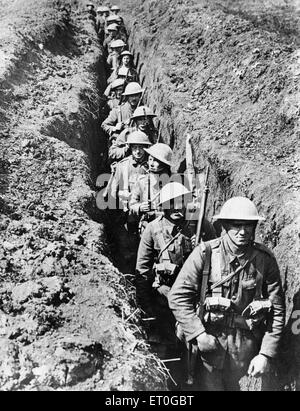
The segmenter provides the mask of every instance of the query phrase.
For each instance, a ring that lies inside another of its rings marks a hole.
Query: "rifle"
[[[207,201],[209,190],[208,182],[209,172],[210,171],[209,166],[207,166],[206,173],[204,188],[203,193],[203,197],[201,202],[201,206],[199,216],[197,227],[196,236],[195,246],[196,246],[200,243],[203,226],[204,219],[206,210]]]
[[[136,108],[135,107],[135,111],[141,104],[144,96],[145,91],[145,89],[142,93]],[[132,127],[133,122],[132,118],[129,124],[129,127]]]
[[[207,201],[209,190],[208,182],[209,172],[209,166],[207,166],[206,173],[205,182],[204,187],[199,216],[197,227],[195,244],[195,248],[199,244],[201,240],[201,236],[203,229],[203,225],[206,209]],[[191,343],[188,343],[188,359],[187,370],[188,374],[187,385],[193,385],[194,381],[194,375],[197,362],[198,348]],[[201,293],[204,293],[204,289]],[[201,311],[201,306],[200,309]]]
[[[186,142],[186,167],[189,185],[189,187],[193,195],[193,197],[196,197],[195,173],[195,170],[193,162],[193,152],[191,142],[191,135],[187,133]]]

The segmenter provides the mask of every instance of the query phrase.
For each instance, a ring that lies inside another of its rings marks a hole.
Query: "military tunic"
[[[187,341],[193,342],[195,338],[205,331],[213,335],[218,339],[219,345],[216,351],[209,353],[201,353],[202,362],[207,372],[208,389],[221,389],[226,382],[226,378],[230,379],[232,389],[238,387],[238,381],[247,371],[251,359],[259,353],[268,357],[273,358],[277,356],[285,319],[284,299],[278,266],[275,258],[268,248],[260,244],[256,243],[249,247],[246,254],[242,257],[235,256],[228,250],[226,235],[210,242],[211,250],[211,258],[209,284],[213,284],[241,266],[245,266],[241,273],[223,285],[221,291],[223,297],[231,299],[234,305],[234,310],[237,315],[241,315],[244,309],[255,299],[267,298],[273,303],[273,314],[267,329],[264,328],[264,324],[253,330],[240,328],[236,325],[213,325],[200,319],[195,308],[195,301],[199,301],[205,258],[205,248],[201,245],[196,248],[187,260],[178,276],[168,297],[170,306],[184,334]]]
[[[128,102],[127,102],[111,110],[111,111],[109,115],[103,122],[101,126],[104,131],[111,137],[115,134],[119,134],[121,132],[116,131],[115,128],[117,124],[122,123],[124,127],[127,122],[128,124],[130,119],[133,114],[134,110]]]

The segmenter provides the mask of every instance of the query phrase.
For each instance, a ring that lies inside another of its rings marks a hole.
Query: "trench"
[[[184,172],[185,167],[184,154],[184,140],[185,127],[189,124],[189,119],[180,123],[182,119],[181,107],[168,92],[170,77],[162,68],[164,62],[154,59],[150,71],[150,61],[158,44],[153,44],[145,39],[139,30],[138,26],[132,25],[127,27],[130,33],[129,42],[129,48],[134,54],[134,60],[143,85],[147,88],[143,102],[158,114],[161,141],[167,143],[174,149],[175,157],[175,165],[173,172]],[[85,135],[84,143],[75,141],[70,138],[65,141],[72,147],[81,150],[88,158],[89,187],[96,193],[98,189],[95,183],[98,175],[108,170],[105,164],[106,138],[100,127],[101,122],[106,118],[103,112],[104,102],[102,95],[106,85],[106,73],[104,67],[103,55],[100,51],[98,60],[91,66],[91,70],[97,78],[97,89],[94,104],[90,103],[94,96],[82,94],[81,99],[93,114],[87,115],[85,110],[84,122],[80,124],[81,132]],[[227,198],[242,191],[251,198],[256,198],[255,190],[252,186],[255,179],[252,175],[252,181],[245,181],[238,175],[243,162],[238,154],[230,152],[219,155],[219,151],[213,148],[196,151],[196,172],[202,176],[207,165],[210,165],[210,194],[208,204],[208,218],[215,214]],[[283,212],[276,214],[275,210],[279,202],[278,196],[273,203],[267,202],[263,209],[270,218],[269,222],[260,229],[259,236],[263,239],[267,239],[269,244],[274,247],[279,246],[279,252],[283,254],[285,250],[281,245],[284,241],[283,232],[286,225],[291,225],[292,216],[283,216]],[[97,208],[95,198],[90,197],[84,204],[84,209],[90,218],[99,225],[99,231],[104,227],[105,236],[104,247],[101,251],[118,267],[119,263],[111,231],[111,220],[108,213]],[[292,282],[296,272],[294,267],[285,263],[286,259],[282,259],[283,272],[289,284],[284,284],[287,288]],[[299,297],[297,300],[296,284],[289,294],[289,315],[299,304]],[[294,351],[296,343],[287,330],[286,349],[285,353],[289,351],[292,346]],[[264,204],[265,196],[262,192],[258,197],[260,205]],[[290,373],[290,364],[293,360],[293,356],[288,362],[286,375]],[[197,131],[192,129],[192,136],[196,139]],[[286,384],[285,377],[282,384]]]
[[[267,381],[262,381],[261,389],[291,390],[297,385],[299,370],[299,338],[292,331],[293,313],[299,312],[299,290],[297,254],[299,250],[299,194],[285,191],[287,207],[282,203],[282,195],[286,182],[278,170],[266,161],[266,166],[260,168],[252,158],[248,159],[243,152],[211,143],[212,137],[206,139],[201,136],[209,131],[206,124],[194,126],[193,121],[198,120],[196,116],[192,116],[181,101],[187,102],[180,93],[174,92],[173,83],[179,91],[186,92],[187,85],[182,77],[183,68],[174,68],[174,60],[169,65],[168,58],[172,59],[172,50],[178,60],[177,42],[172,40],[172,36],[176,36],[179,40],[187,38],[177,28],[183,19],[183,27],[189,27],[182,17],[183,12],[192,14],[187,5],[185,10],[181,2],[172,2],[172,16],[168,16],[169,4],[165,2],[152,1],[136,7],[133,0],[133,10],[138,14],[133,17],[128,12],[129,28],[129,47],[134,53],[135,64],[141,79],[142,86],[146,88],[145,103],[156,112],[160,121],[160,141],[170,145],[174,152],[174,172],[183,172],[185,168],[185,136],[187,131],[193,135],[196,173],[202,178],[206,167],[210,167],[209,187],[210,191],[208,202],[207,215],[209,219],[218,212],[227,199],[236,195],[244,195],[253,200],[266,218],[266,222],[259,226],[257,232],[258,241],[264,243],[274,252],[279,264],[283,286],[286,293],[287,317],[280,355],[276,364],[278,374],[273,376]],[[207,13],[213,22],[216,17],[226,20],[227,9],[223,15],[216,6],[211,9],[205,4],[204,9],[199,8],[203,14]],[[288,38],[275,28],[278,38],[272,37],[273,44],[288,44],[293,39],[294,33]],[[206,42],[204,26],[195,29],[200,31],[200,47]],[[232,13],[234,17],[238,16],[240,23],[246,17],[241,13]],[[208,44],[214,43],[208,29]],[[173,31],[166,26],[175,22]],[[190,49],[187,53],[189,63],[191,58]],[[205,16],[203,25],[207,24],[207,16]],[[287,131],[282,127],[282,134]],[[220,227],[215,228],[220,234]],[[200,57],[199,65],[203,64]],[[196,99],[192,98],[192,105]],[[218,52],[221,56],[222,49]]]

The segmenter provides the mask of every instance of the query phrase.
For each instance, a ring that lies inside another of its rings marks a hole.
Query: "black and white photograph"
[[[277,392],[300,391],[300,0],[28,0],[0,0],[0,391],[98,392],[98,405],[105,408],[198,407],[204,392],[266,391]]]

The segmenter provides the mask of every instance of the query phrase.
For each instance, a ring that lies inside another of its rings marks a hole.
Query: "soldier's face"
[[[107,17],[110,15],[110,12],[104,12],[104,16]]]
[[[128,101],[129,103],[132,107],[136,107],[140,99],[141,95],[140,93],[138,94],[136,94],[128,96]]]
[[[232,220],[224,223],[224,227],[229,237],[234,244],[239,247],[249,245],[254,238],[256,225],[256,222],[252,222],[239,220]]]
[[[186,209],[184,205],[183,204],[183,199],[181,198],[177,198],[179,199],[171,200],[170,203],[170,209],[165,210],[166,215],[173,221],[176,222],[185,218],[185,213]]]
[[[133,144],[132,146],[131,144],[131,150],[133,158],[137,161],[138,161],[142,160],[145,156],[144,146],[142,145],[137,144]]]
[[[138,117],[135,121],[137,128],[144,132],[146,131],[150,124],[149,122],[149,118],[146,116],[144,117]]]
[[[116,98],[119,99],[120,99],[123,91],[123,87],[119,87],[121,88],[118,88],[114,90]]]
[[[128,67],[130,64],[130,57],[128,56],[124,56],[122,60],[123,65],[126,67]]]
[[[165,167],[164,163],[161,162],[150,155],[149,156],[148,161],[149,171],[156,174],[162,172],[165,168]]]

